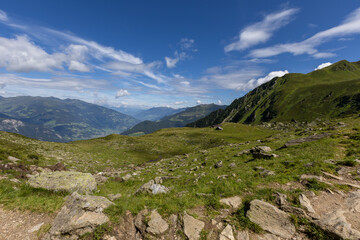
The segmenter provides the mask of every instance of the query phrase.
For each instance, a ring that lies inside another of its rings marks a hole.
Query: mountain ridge
[[[275,121],[312,121],[317,118],[326,119],[353,114],[360,110],[360,62],[356,62],[350,63],[344,59],[325,68],[311,72],[307,74],[295,73],[291,73],[287,74],[282,77],[276,77],[251,91],[242,97],[236,99],[224,110],[218,110],[201,119],[187,125],[189,127],[203,127],[226,122],[236,122],[248,124]]]

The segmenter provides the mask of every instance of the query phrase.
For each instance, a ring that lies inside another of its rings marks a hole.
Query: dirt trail
[[[38,239],[37,235],[37,231],[31,232],[34,227],[42,223],[46,224],[51,223],[52,219],[49,215],[45,214],[28,212],[22,212],[14,210],[6,210],[0,206],[0,240],[36,240]]]

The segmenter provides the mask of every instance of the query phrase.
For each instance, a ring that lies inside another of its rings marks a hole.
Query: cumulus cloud
[[[313,69],[315,70],[319,70],[329,66],[333,64],[331,62],[327,62],[325,63],[320,64],[317,68]]]
[[[176,105],[181,105],[186,103],[186,101],[177,101],[173,104]]]
[[[21,72],[40,71],[44,72],[63,68],[63,64],[66,60],[66,55],[62,53],[49,54],[44,50],[38,46],[31,42],[29,38],[25,36],[18,36],[15,38],[11,39],[0,37],[0,67],[5,67],[8,71]]]
[[[221,102],[223,101],[219,100],[216,102],[220,105],[223,103]]]
[[[191,52],[197,52],[197,49],[194,47],[195,41],[194,39],[184,38],[182,38],[178,44],[180,47],[180,49],[175,51],[174,53],[174,57],[165,57],[166,66],[169,68],[174,68],[179,61],[183,61],[191,58]]]
[[[320,52],[315,48],[322,44],[331,40],[335,38],[344,37],[356,34],[360,34],[360,7],[354,11],[339,25],[334,27],[317,33],[311,37],[305,40],[300,42],[281,44],[265,48],[253,50],[250,54],[251,57],[259,58],[263,58],[275,56],[285,53],[290,53],[294,55],[308,54],[316,58],[327,58],[335,56],[335,54],[326,52]]]
[[[296,12],[299,10],[295,8],[287,9],[277,12],[266,15],[262,21],[253,24],[248,26],[241,31],[239,37],[237,41],[230,44],[225,47],[225,52],[228,52],[236,50],[240,51],[251,47],[258,44],[263,43],[269,40],[272,36],[275,31],[289,23]]]
[[[124,89],[121,89],[117,91],[115,98],[118,98],[131,95],[128,91]]]
[[[255,87],[263,84],[271,80],[276,77],[280,77],[285,76],[283,75],[290,73],[286,70],[284,71],[273,71],[271,72],[266,76],[262,78],[258,78],[255,82]]]
[[[202,104],[201,100],[197,100],[196,103],[198,104]]]
[[[180,47],[182,50],[186,50],[197,51],[197,49],[195,47],[195,40],[193,39],[186,38],[182,38],[179,43]]]

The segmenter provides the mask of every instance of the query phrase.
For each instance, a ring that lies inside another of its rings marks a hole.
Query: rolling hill
[[[170,116],[167,116],[158,121],[144,121],[136,125],[130,129],[122,133],[124,135],[130,135],[134,134],[139,135],[144,134],[148,134],[164,128],[183,127],[187,124],[197,120],[203,117],[216,110],[225,108],[225,106],[221,106],[213,104],[203,104],[194,107],[188,108],[181,112],[174,114]]]
[[[87,139],[107,135],[113,133],[119,133],[125,130],[139,122],[137,119],[121,113],[97,105],[84,102],[79,100],[69,99],[62,100],[54,97],[37,97],[21,96],[23,97],[0,98],[0,130],[22,134],[28,137],[49,141],[65,142],[82,139]]]
[[[134,118],[144,121],[148,120],[151,121],[156,121],[161,119],[166,116],[168,116],[181,112],[185,110],[185,108],[177,109],[166,107],[155,107],[149,109],[140,111],[132,116],[136,117]]]
[[[203,127],[226,122],[238,122],[247,124],[273,121],[312,121],[316,119],[327,119],[359,113],[360,109],[360,62],[355,62],[351,63],[345,60],[343,60],[325,68],[307,74],[291,73],[279,78],[275,78],[268,82],[261,85],[242,97],[235,100],[225,109],[220,109],[211,113],[206,117],[189,124],[186,126],[193,127]]]

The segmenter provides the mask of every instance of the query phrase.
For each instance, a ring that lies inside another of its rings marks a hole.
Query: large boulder
[[[198,220],[191,216],[186,213],[185,213],[183,217],[183,221],[184,231],[185,234],[189,240],[196,240],[200,239],[200,234],[203,229],[205,225],[203,221]]]
[[[49,232],[45,238],[47,240],[58,240],[79,239],[79,237],[86,233],[92,232],[96,226],[101,225],[109,221],[109,218],[102,211],[114,203],[104,197],[98,196],[80,195],[75,191],[73,194],[67,197],[65,204],[55,218],[51,228]]]
[[[247,213],[247,217],[253,222],[259,225],[263,229],[273,234],[283,238],[289,239],[294,235],[296,231],[295,227],[292,223],[289,215],[283,211],[266,202],[259,200],[253,200],[250,204],[250,208]]]
[[[43,172],[39,174],[31,176],[28,181],[31,186],[35,188],[42,188],[50,190],[59,191],[66,191],[71,193],[76,191],[80,193],[89,193],[93,192],[96,188],[96,181],[94,177],[90,173],[86,173],[65,171],[58,171],[54,172]]]

